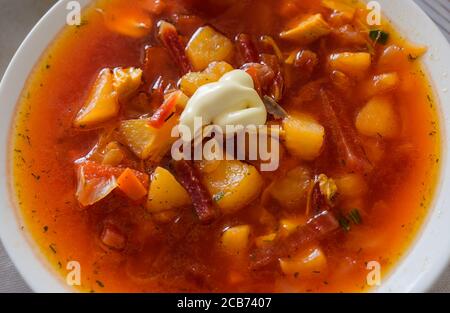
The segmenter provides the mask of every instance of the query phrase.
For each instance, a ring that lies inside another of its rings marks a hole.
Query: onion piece
[[[77,186],[76,197],[80,204],[85,207],[92,205],[99,201],[103,199],[107,196],[118,186],[116,178],[112,176],[108,178],[106,177],[102,177],[92,178],[87,180],[84,173],[84,167],[80,166],[78,170],[78,182]]]
[[[266,108],[267,112],[271,115],[277,120],[283,119],[287,117],[288,115],[286,111],[273,99],[267,95],[263,97],[263,102]]]

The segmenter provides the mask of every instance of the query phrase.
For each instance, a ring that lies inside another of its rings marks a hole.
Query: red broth
[[[100,1],[85,11],[80,26],[66,27],[44,54],[28,80],[19,103],[12,132],[12,179],[18,206],[25,221],[23,230],[30,233],[48,261],[63,278],[69,273],[65,266],[72,260],[81,264],[81,290],[99,292],[151,292],[168,291],[245,292],[356,292],[370,289],[366,282],[368,261],[378,261],[382,268],[382,282],[408,249],[427,215],[439,167],[440,137],[436,106],[428,79],[419,61],[411,57],[404,62],[387,65],[400,76],[400,85],[391,92],[401,124],[401,134],[392,140],[361,137],[368,156],[378,159],[370,173],[364,176],[362,184],[350,186],[350,193],[359,188],[366,189],[357,197],[340,197],[338,205],[344,214],[357,207],[362,223],[351,224],[349,230],[341,229],[315,243],[326,257],[326,266],[307,275],[285,274],[277,261],[262,269],[254,270],[249,267],[249,256],[230,256],[221,248],[221,237],[225,228],[244,224],[251,226],[250,241],[279,229],[280,219],[303,217],[304,209],[287,210],[272,198],[263,208],[262,200],[255,201],[235,213],[222,216],[209,225],[200,224],[190,208],[177,211],[176,219],[166,223],[159,223],[150,215],[143,204],[134,202],[117,193],[88,208],[81,208],[75,195],[77,180],[74,161],[86,155],[97,142],[101,129],[81,130],[74,129],[73,120],[85,101],[98,73],[104,68],[143,66],[145,45],[161,46],[155,36],[156,22],[163,20],[172,21],[186,42],[199,26],[209,24],[230,39],[243,32],[254,36],[269,35],[276,39],[284,56],[299,48],[296,44],[277,39],[278,34],[293,25],[303,14],[322,13],[331,24],[330,10],[323,8],[319,0],[297,1],[233,1],[232,9],[219,8],[208,0],[201,8],[196,1],[162,1],[163,7],[154,6],[154,1]],[[320,98],[308,99],[308,90],[304,86],[325,77],[326,55],[345,50],[356,51],[360,49],[339,39],[328,38],[306,46],[319,56],[319,70],[312,76],[305,79],[293,77],[280,103],[288,111],[309,113],[325,125],[328,121],[321,109]],[[335,178],[343,175],[332,141],[327,137],[323,151],[314,161],[303,161],[284,152],[279,170],[271,173],[261,173],[264,188],[286,176],[287,172],[297,166],[304,166],[314,173],[324,173]],[[137,38],[119,34],[105,26],[105,17],[95,9],[100,8],[109,14],[150,19],[154,29],[147,35]],[[105,225],[113,225],[127,234],[126,248],[118,250],[105,247],[101,240]],[[364,104],[354,85],[338,94],[353,119]],[[382,28],[390,34],[388,44],[375,46],[373,59],[377,59],[388,45],[405,45],[405,40],[387,23]],[[156,66],[156,71],[170,72],[179,79],[177,64],[169,62],[166,68]],[[384,73],[377,63],[367,72],[367,76]],[[232,60],[233,67],[241,66],[238,60]],[[130,164],[137,164],[131,156]]]

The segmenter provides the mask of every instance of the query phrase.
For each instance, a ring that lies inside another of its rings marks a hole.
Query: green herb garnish
[[[354,208],[356,209],[352,209],[346,216],[341,215],[338,220],[340,227],[344,229],[345,231],[349,231],[351,227],[350,224],[352,223],[356,225],[361,224],[362,220],[358,209]]]
[[[342,216],[339,219],[339,224],[342,229],[347,232],[350,230],[350,225],[349,221],[346,217]]]
[[[218,193],[213,196],[213,200],[216,202],[220,201],[223,198],[225,194],[222,190],[221,192]]]
[[[56,248],[54,244],[50,244],[49,247],[51,251],[55,254],[57,253]]]
[[[361,217],[358,209],[352,209],[349,213],[348,215],[348,219],[352,222],[357,225],[361,223]]]
[[[381,30],[372,30],[369,32],[369,36],[375,43],[379,43],[385,45],[387,42],[389,38],[389,33],[385,32]]]

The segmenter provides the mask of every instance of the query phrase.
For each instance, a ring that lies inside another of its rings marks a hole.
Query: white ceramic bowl
[[[447,149],[449,145],[450,97],[450,45],[435,25],[412,0],[379,0],[385,15],[394,23],[401,33],[414,41],[425,44],[430,48],[424,60],[438,98],[443,139],[442,167],[436,195],[428,217],[412,246],[388,277],[384,277],[382,285],[375,291],[386,292],[422,292],[430,288],[444,270],[450,258],[450,168]],[[33,29],[19,48],[8,68],[0,85],[0,146],[3,151],[0,155],[0,235],[3,243],[12,260],[30,287],[37,292],[64,292],[70,290],[61,278],[49,266],[25,230],[21,230],[23,222],[11,198],[11,182],[9,178],[11,165],[9,157],[10,147],[10,130],[18,98],[31,71],[46,48],[65,25],[68,0],[61,0],[49,11]],[[89,0],[78,0],[82,6],[88,5]]]

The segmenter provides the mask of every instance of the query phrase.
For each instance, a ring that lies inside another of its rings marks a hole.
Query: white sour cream
[[[198,117],[202,117],[203,126],[211,124],[217,125],[225,129],[226,124],[235,126],[240,125],[244,126],[253,125],[263,125],[266,123],[267,113],[264,103],[254,88],[253,78],[243,70],[234,70],[224,75],[218,82],[206,84],[199,88],[189,100],[180,118],[180,125],[188,126],[192,134],[199,129],[194,129],[194,118]]]

